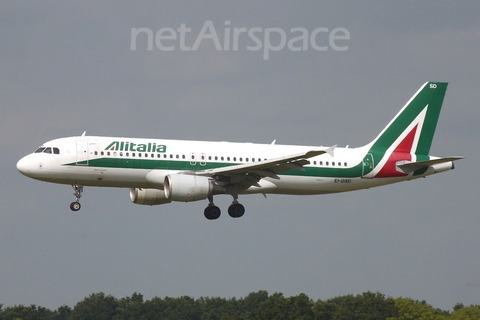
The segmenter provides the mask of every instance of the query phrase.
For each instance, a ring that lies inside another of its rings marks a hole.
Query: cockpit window
[[[60,154],[60,152],[59,148],[53,147],[40,147],[33,153],[39,153],[56,154]]]

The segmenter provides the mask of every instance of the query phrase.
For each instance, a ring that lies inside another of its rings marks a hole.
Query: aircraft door
[[[190,165],[195,166],[198,162],[201,166],[205,166],[206,164],[206,154],[204,153],[200,153],[198,154],[194,152],[191,152],[190,157]]]
[[[86,141],[76,141],[76,165],[88,165],[88,142]]]
[[[371,179],[373,178],[374,170],[373,172],[374,166],[374,159],[372,154],[371,153],[367,153],[369,154],[364,155],[362,162],[362,178],[366,178]]]

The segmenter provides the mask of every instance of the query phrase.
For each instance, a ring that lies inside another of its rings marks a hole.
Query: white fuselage
[[[59,154],[39,152],[25,156],[17,164],[18,170],[25,175],[38,180],[61,184],[129,188],[163,188],[163,179],[167,174],[183,173],[247,163],[252,163],[306,151],[318,147],[266,144],[146,139],[115,138],[111,137],[81,136],[53,140],[44,144],[41,148],[58,148]],[[304,166],[305,171],[290,170],[278,175],[280,179],[266,177],[259,182],[259,186],[252,186],[244,190],[239,190],[239,194],[256,193],[264,193],[306,195],[342,192],[368,188],[417,178],[436,173],[438,169],[432,168],[419,175],[409,175],[398,177],[375,179],[368,175],[364,175],[362,161],[366,152],[364,148],[336,148],[333,156],[326,153],[309,159],[310,163]]]

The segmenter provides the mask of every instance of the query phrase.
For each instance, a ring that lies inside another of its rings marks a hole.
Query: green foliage
[[[395,299],[395,305],[398,310],[398,316],[396,317],[388,318],[387,320],[443,320],[449,319],[448,313],[434,308],[429,305],[425,301],[419,302],[421,301],[414,300],[407,298],[400,297]]]
[[[473,306],[459,308],[452,313],[450,318],[448,319],[455,320],[463,320],[480,319],[480,306],[478,305],[471,305]]]
[[[456,304],[452,313],[433,308],[424,301],[419,301],[401,297],[394,299],[379,293],[366,292],[355,296],[351,295],[339,296],[325,301],[319,300],[315,302],[303,293],[290,297],[284,297],[282,293],[276,293],[269,295],[267,291],[253,292],[241,299],[232,298],[228,299],[217,297],[210,298],[202,297],[196,299],[186,296],[175,298],[168,297],[162,298],[156,297],[145,301],[143,295],[136,293],[129,297],[119,299],[101,292],[92,294],[77,303],[73,309],[67,306],[62,306],[54,311],[34,305],[28,306],[19,305],[12,307],[5,307],[0,303],[0,320],[74,320],[78,319],[139,320],[175,319],[202,320],[272,320],[277,319],[287,320],[291,319],[300,320],[459,320],[480,319],[480,306],[472,306],[466,307],[461,304]]]
[[[4,309],[0,307],[0,320],[12,320],[16,319],[23,320],[60,320],[65,319],[56,311],[54,312],[46,308],[34,305],[28,306],[20,305],[12,307],[8,307]],[[70,308],[66,307],[67,308],[70,310]]]
[[[315,315],[315,319],[328,320],[326,319],[343,320],[377,320],[396,317],[397,315],[397,310],[394,299],[390,298],[386,298],[383,294],[379,293],[366,292],[356,296],[350,295],[342,296],[327,300],[326,302],[318,301],[313,308]]]
[[[94,293],[87,297],[83,300],[76,304],[69,318],[73,320],[106,320],[111,319],[115,316],[119,301],[111,295],[105,296],[105,294],[101,292],[102,293]]]

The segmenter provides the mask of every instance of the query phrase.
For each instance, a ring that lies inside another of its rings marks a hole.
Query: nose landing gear
[[[81,208],[81,203],[80,205],[79,200],[82,196],[83,188],[83,186],[80,186],[77,184],[73,185],[72,186],[74,190],[74,194],[73,194],[76,198],[76,200],[70,204],[70,209],[73,211],[79,211]]]

